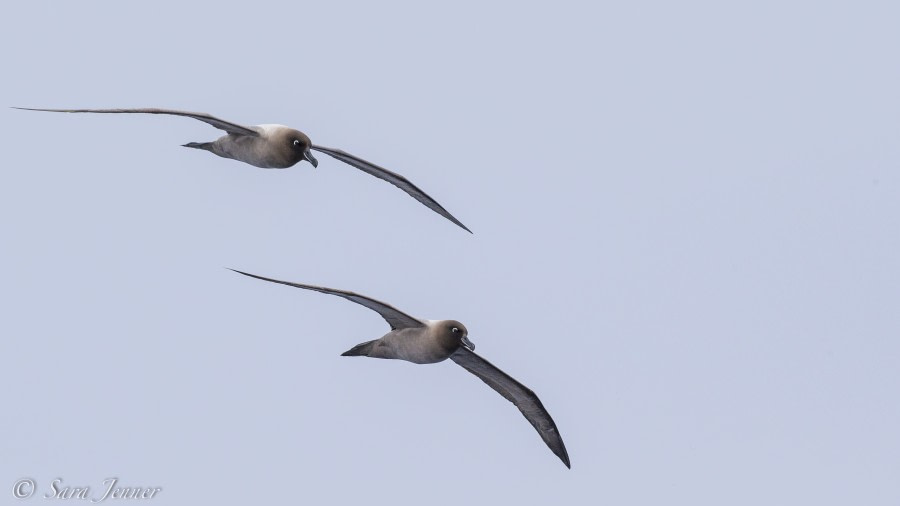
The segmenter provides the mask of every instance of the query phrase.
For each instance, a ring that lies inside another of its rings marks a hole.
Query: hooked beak
[[[463,346],[464,347],[470,351],[474,351],[475,347],[475,345],[468,339],[469,338],[465,336],[461,338],[462,347]]]
[[[304,153],[304,159],[308,161],[315,169],[318,165],[318,161],[317,160],[312,154],[310,150],[306,150]]]

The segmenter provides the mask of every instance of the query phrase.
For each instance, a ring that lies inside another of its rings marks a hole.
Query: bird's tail
[[[368,356],[373,349],[374,345],[377,340],[373,340],[371,341],[365,342],[357,345],[342,354],[342,356]]]
[[[186,147],[211,151],[212,142],[206,142],[200,143],[194,142],[190,142],[182,146]]]

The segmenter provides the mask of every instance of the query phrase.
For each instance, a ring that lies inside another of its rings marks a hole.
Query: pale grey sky
[[[119,2],[66,3],[6,2],[0,9],[5,107],[167,107],[208,112],[241,124],[282,123],[298,128],[322,145],[338,147],[408,176],[475,232],[471,236],[387,184],[323,155],[319,166],[265,171],[179,145],[213,139],[221,133],[200,122],[176,117],[60,115],[4,109],[0,116],[5,158],[0,176],[0,293],[6,437],[0,439],[0,504],[18,504],[11,491],[18,478],[33,477],[43,495],[52,479],[99,489],[104,478],[164,489],[150,504],[477,504],[894,505],[900,502],[900,254],[900,35],[896,2],[643,2],[609,4],[456,2],[438,7],[415,3],[159,2],[140,7]],[[514,407],[454,363],[427,365],[339,357],[341,351],[388,331],[378,315],[344,300],[240,277],[224,268],[362,292],[422,318],[462,320],[481,354],[536,391],[560,427],[574,468],[565,470]]]

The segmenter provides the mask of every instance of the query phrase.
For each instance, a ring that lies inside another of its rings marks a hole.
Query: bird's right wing
[[[77,113],[100,113],[123,114],[131,113],[146,114],[158,114],[182,116],[189,117],[206,123],[216,128],[232,134],[249,136],[253,137],[261,135],[257,131],[251,128],[223,120],[206,113],[191,112],[175,110],[152,108],[110,109],[45,109],[13,107],[16,109],[34,111],[54,112]]]
[[[392,330],[421,327],[425,325],[423,322],[383,302],[352,292],[317,286],[288,282],[264,277],[232,269],[229,270],[254,278],[295,287],[338,296],[366,307],[378,313],[388,322]]]
[[[453,361],[476,376],[516,406],[537,431],[545,443],[551,450],[567,467],[571,467],[567,451],[555,423],[535,393],[495,366],[472,351],[464,347],[460,348],[450,356]]]
[[[330,148],[313,144],[310,149],[324,153],[332,157],[378,178],[386,181],[402,190],[427,207],[465,230],[472,233],[469,229],[452,215],[436,201],[413,183],[403,176],[339,149]]]

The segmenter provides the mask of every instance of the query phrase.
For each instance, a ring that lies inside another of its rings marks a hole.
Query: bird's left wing
[[[92,113],[125,114],[133,113],[140,114],[155,114],[172,115],[188,117],[204,122],[216,128],[232,134],[242,135],[254,137],[259,136],[259,132],[251,128],[223,120],[206,113],[191,112],[185,111],[154,108],[107,109],[50,109],[30,108],[12,107],[15,109],[34,111],[53,112],[76,113]]]
[[[359,169],[369,174],[388,182],[404,191],[424,205],[470,233],[471,231],[431,197],[403,176],[343,151],[342,150],[313,145],[311,149],[321,152]]]
[[[461,347],[449,357],[459,365],[479,378],[516,406],[533,426],[553,453],[558,456],[565,465],[570,468],[570,461],[563,441],[553,420],[535,393],[495,366],[472,351],[464,347]]]
[[[407,328],[421,327],[425,325],[423,322],[381,301],[352,292],[317,286],[295,283],[268,278],[240,271],[233,269],[229,269],[235,272],[247,276],[276,283],[338,296],[366,307],[380,314],[389,324],[392,330]]]

